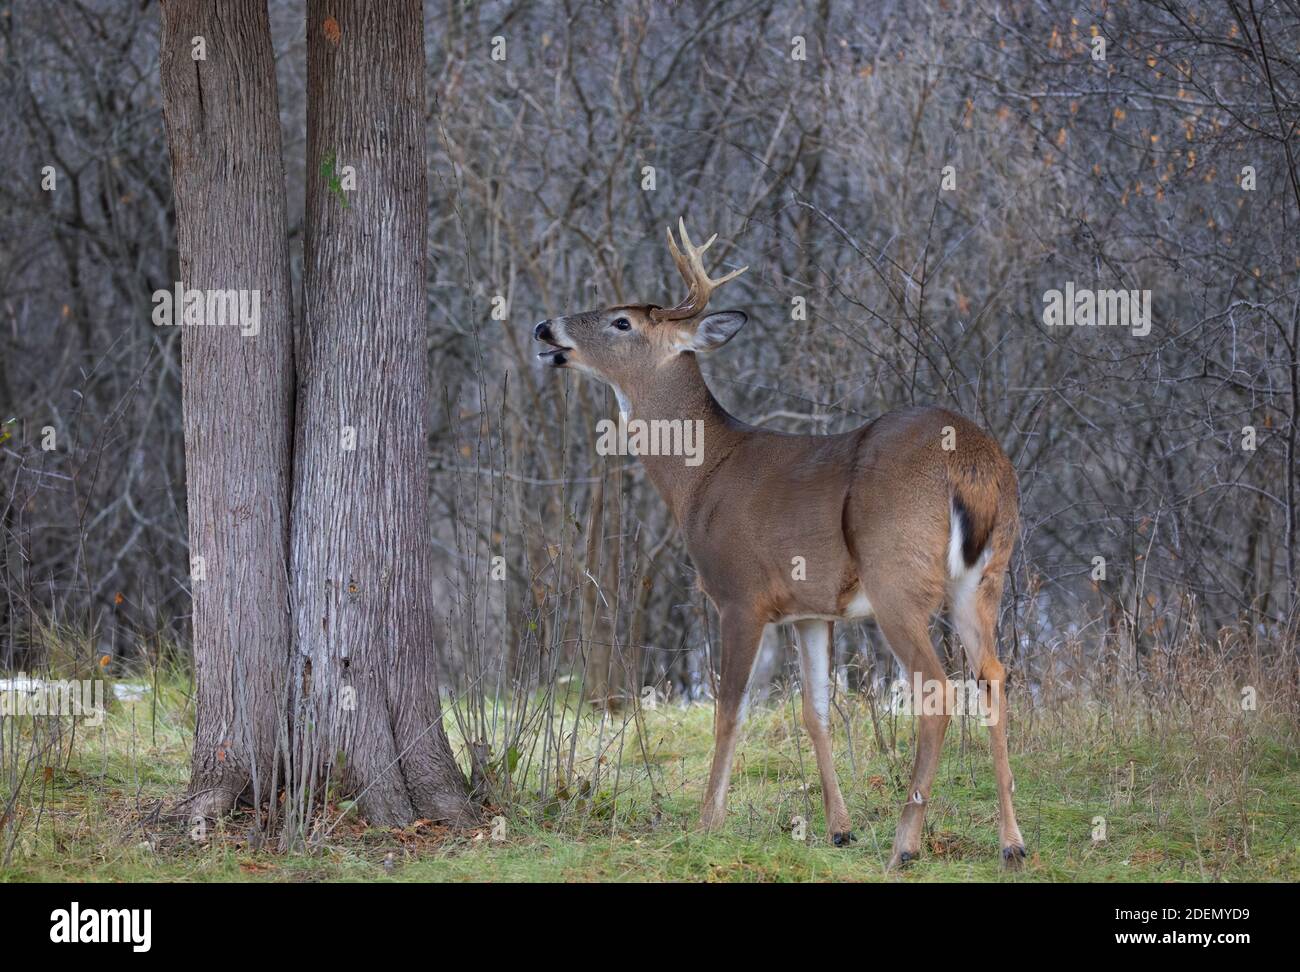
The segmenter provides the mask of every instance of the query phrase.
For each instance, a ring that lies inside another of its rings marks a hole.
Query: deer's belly
[[[844,602],[836,608],[834,612],[810,611],[795,610],[777,619],[776,623],[791,623],[797,621],[806,620],[847,621],[863,620],[873,616],[874,610],[860,583],[848,593],[847,600],[842,596],[840,600]]]
[[[873,617],[874,609],[860,583],[853,593],[849,603],[844,607],[842,616],[843,620],[859,620]]]

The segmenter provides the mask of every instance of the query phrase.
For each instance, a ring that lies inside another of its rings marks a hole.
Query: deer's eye
[[[631,329],[631,322],[626,318],[620,317],[611,322],[611,326],[621,331],[627,331]]]

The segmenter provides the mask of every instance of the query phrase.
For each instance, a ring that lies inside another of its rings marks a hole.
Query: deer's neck
[[[678,520],[684,504],[693,491],[741,440],[753,433],[750,428],[726,412],[714,397],[706,384],[693,354],[681,354],[661,368],[652,380],[639,387],[620,393],[620,408],[626,407],[624,418],[630,427],[639,420],[649,425],[648,434],[660,443],[680,441],[685,448],[680,452],[667,454],[642,451],[638,456],[649,477]],[[670,424],[654,426],[655,422]]]

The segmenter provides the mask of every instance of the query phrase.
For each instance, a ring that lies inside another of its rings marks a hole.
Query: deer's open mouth
[[[563,366],[566,362],[565,353],[572,350],[569,346],[556,346],[537,353],[538,358],[556,367]]]
[[[537,357],[556,367],[563,366],[567,360],[565,353],[572,350],[571,346],[566,346],[557,341],[550,321],[542,321],[534,329],[534,338],[548,345],[548,349],[538,352]]]

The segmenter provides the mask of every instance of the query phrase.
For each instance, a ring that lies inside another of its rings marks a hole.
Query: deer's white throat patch
[[[615,394],[619,409],[620,415],[626,419],[631,417],[631,405],[630,400],[624,391],[618,386],[612,383],[609,383],[611,389]]]

